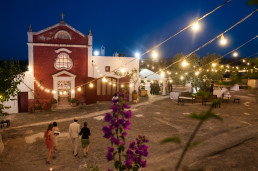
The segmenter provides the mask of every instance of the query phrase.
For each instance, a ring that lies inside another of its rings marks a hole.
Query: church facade
[[[35,103],[40,103],[42,109],[47,109],[51,107],[50,100],[55,98],[57,101],[57,105],[70,105],[70,100],[77,99],[80,104],[90,104],[95,103],[98,101],[110,101],[113,95],[122,88],[127,87],[129,98],[135,86],[130,86],[132,81],[128,77],[112,72],[115,71],[129,73],[136,69],[134,77],[138,77],[139,73],[139,59],[131,57],[96,56],[92,55],[93,36],[90,29],[87,35],[84,34],[69,25],[62,19],[59,23],[36,32],[32,31],[31,26],[28,32],[28,53],[29,69],[25,74],[25,78],[21,86],[19,85],[20,92],[15,102],[7,102],[7,104],[11,104],[12,108],[7,111],[8,113],[26,112],[34,109]]]

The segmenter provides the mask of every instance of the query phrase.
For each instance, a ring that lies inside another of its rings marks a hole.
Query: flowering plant
[[[78,101],[78,99],[73,98],[73,100],[72,98],[70,102],[73,103],[77,103]]]
[[[136,138],[136,142],[131,142],[128,149],[124,155],[125,147],[125,138],[127,135],[126,131],[130,129],[131,122],[129,120],[132,116],[131,110],[127,110],[131,107],[126,103],[125,95],[119,92],[119,99],[112,100],[113,104],[111,108],[112,110],[112,114],[107,112],[104,118],[104,121],[109,123],[108,125],[103,127],[102,130],[104,133],[104,138],[111,140],[111,147],[107,147],[108,151],[106,157],[108,161],[114,161],[114,165],[116,169],[120,171],[125,170],[137,170],[142,167],[146,167],[147,161],[142,159],[142,157],[148,157],[148,146],[144,145],[149,141],[143,136],[139,136]]]
[[[52,104],[56,104],[57,102],[57,100],[53,98],[50,100],[51,105]]]

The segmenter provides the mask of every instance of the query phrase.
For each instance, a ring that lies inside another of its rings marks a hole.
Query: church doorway
[[[58,93],[58,105],[70,105],[71,95],[71,81],[58,81],[57,85]]]

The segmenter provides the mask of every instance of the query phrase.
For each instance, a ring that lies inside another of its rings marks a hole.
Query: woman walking
[[[79,134],[80,135],[82,135],[82,139],[81,140],[83,151],[84,157],[86,157],[87,153],[88,155],[89,143],[89,136],[91,135],[90,130],[87,126],[87,122],[84,122],[84,126],[81,130]]]
[[[59,128],[57,126],[57,122],[53,122],[53,126],[52,130],[53,134],[53,152],[56,152],[57,150],[58,140],[59,132]]]
[[[46,164],[50,164],[49,158],[50,160],[51,152],[53,155],[53,134],[52,130],[53,126],[52,124],[49,124],[47,129],[44,134],[45,141],[46,145],[49,150],[49,151],[47,159]]]

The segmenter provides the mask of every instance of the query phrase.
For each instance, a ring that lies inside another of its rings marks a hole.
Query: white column
[[[165,87],[166,79],[164,79],[162,80],[163,84],[163,90],[162,95],[166,95],[166,91]]]

